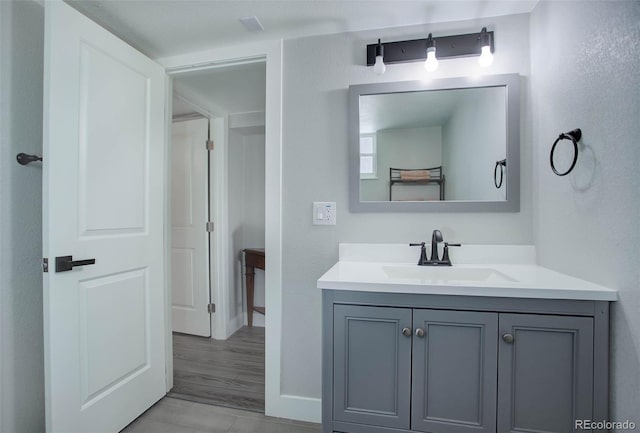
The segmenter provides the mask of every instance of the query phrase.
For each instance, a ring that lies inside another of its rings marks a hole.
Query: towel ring
[[[578,156],[578,141],[580,141],[582,135],[581,130],[578,128],[568,132],[560,134],[554,143],[551,149],[550,156],[550,163],[552,170],[556,175],[560,176],[564,176],[570,173],[574,168],[576,164]],[[563,173],[559,172],[556,168],[554,164],[554,153],[557,145],[560,141],[565,139],[572,141],[574,149],[573,160],[568,170]]]
[[[497,189],[501,188],[501,187],[503,183],[504,173],[504,168],[502,167],[506,167],[506,159],[503,160],[497,161],[496,161],[494,169],[494,184]],[[498,183],[497,177],[498,167],[500,167],[500,179]]]

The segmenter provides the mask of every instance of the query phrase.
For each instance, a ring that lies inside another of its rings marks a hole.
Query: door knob
[[[424,337],[425,333],[425,331],[421,328],[417,328],[415,332],[415,335],[418,337]]]
[[[61,256],[55,258],[55,262],[56,266],[55,271],[58,272],[62,272],[69,271],[73,269],[73,267],[91,265],[95,264],[95,259],[89,259],[83,260],[73,261],[73,256]]]
[[[405,336],[411,336],[411,328],[407,327],[404,327],[402,330],[402,334]]]
[[[506,333],[502,335],[502,337],[503,341],[508,344],[512,344],[514,341],[514,337],[513,335],[509,333]]]

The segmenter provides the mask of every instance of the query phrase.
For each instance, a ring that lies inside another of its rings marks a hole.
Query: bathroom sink
[[[417,266],[418,250],[405,244],[340,244],[339,260],[317,280],[317,288],[328,290],[457,296],[515,298],[617,301],[617,291],[540,266],[535,263],[535,249],[531,246],[497,245],[467,245],[454,251],[453,266]]]
[[[495,269],[486,267],[440,267],[418,266],[383,266],[383,270],[388,278],[403,280],[437,281],[446,282],[471,282],[476,281],[485,283],[488,282],[516,282],[518,281]]]

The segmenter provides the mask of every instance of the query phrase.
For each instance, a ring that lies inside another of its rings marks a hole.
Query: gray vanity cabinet
[[[554,433],[574,431],[574,419],[592,419],[593,383],[593,319],[586,317],[572,317],[519,314],[500,314],[501,343],[499,352],[498,433],[506,433],[528,431],[536,431]]]
[[[608,420],[608,302],[465,297],[430,295],[371,293],[325,290],[323,296],[323,433],[362,433],[517,433],[525,432],[572,433],[576,419]]]
[[[494,313],[414,309],[413,314],[414,331],[412,361],[412,412],[411,429],[425,432],[462,433],[472,432],[483,433],[495,433],[496,423],[497,347],[498,316]]]
[[[334,351],[335,355],[334,374],[334,418],[341,421],[405,429],[409,428],[411,376],[411,309],[337,305],[334,309]]]

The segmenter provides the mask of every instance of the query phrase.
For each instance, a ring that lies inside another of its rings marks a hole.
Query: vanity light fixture
[[[384,56],[384,47],[382,44],[380,39],[378,39],[378,43],[375,48],[375,57],[374,72],[379,75],[383,75],[386,70],[386,67],[383,60]]]
[[[487,31],[486,27],[483,27],[480,33],[481,53],[479,59],[479,63],[481,67],[487,67],[491,65],[493,61],[493,55],[491,51],[491,39]]]
[[[435,70],[439,60],[458,57],[480,56],[479,62],[482,67],[489,66],[493,60],[494,44],[494,32],[483,27],[480,32],[475,33],[436,37],[429,34],[428,38],[403,41],[381,43],[379,38],[377,43],[367,45],[366,49],[367,59],[367,66],[373,66],[376,73],[381,74],[386,69],[385,65],[400,63],[419,61],[425,62],[425,68],[429,71]]]
[[[438,61],[436,57],[436,42],[432,37],[432,33],[429,33],[426,44],[426,53],[427,57],[424,66],[427,72],[431,72],[435,71],[438,66]]]

